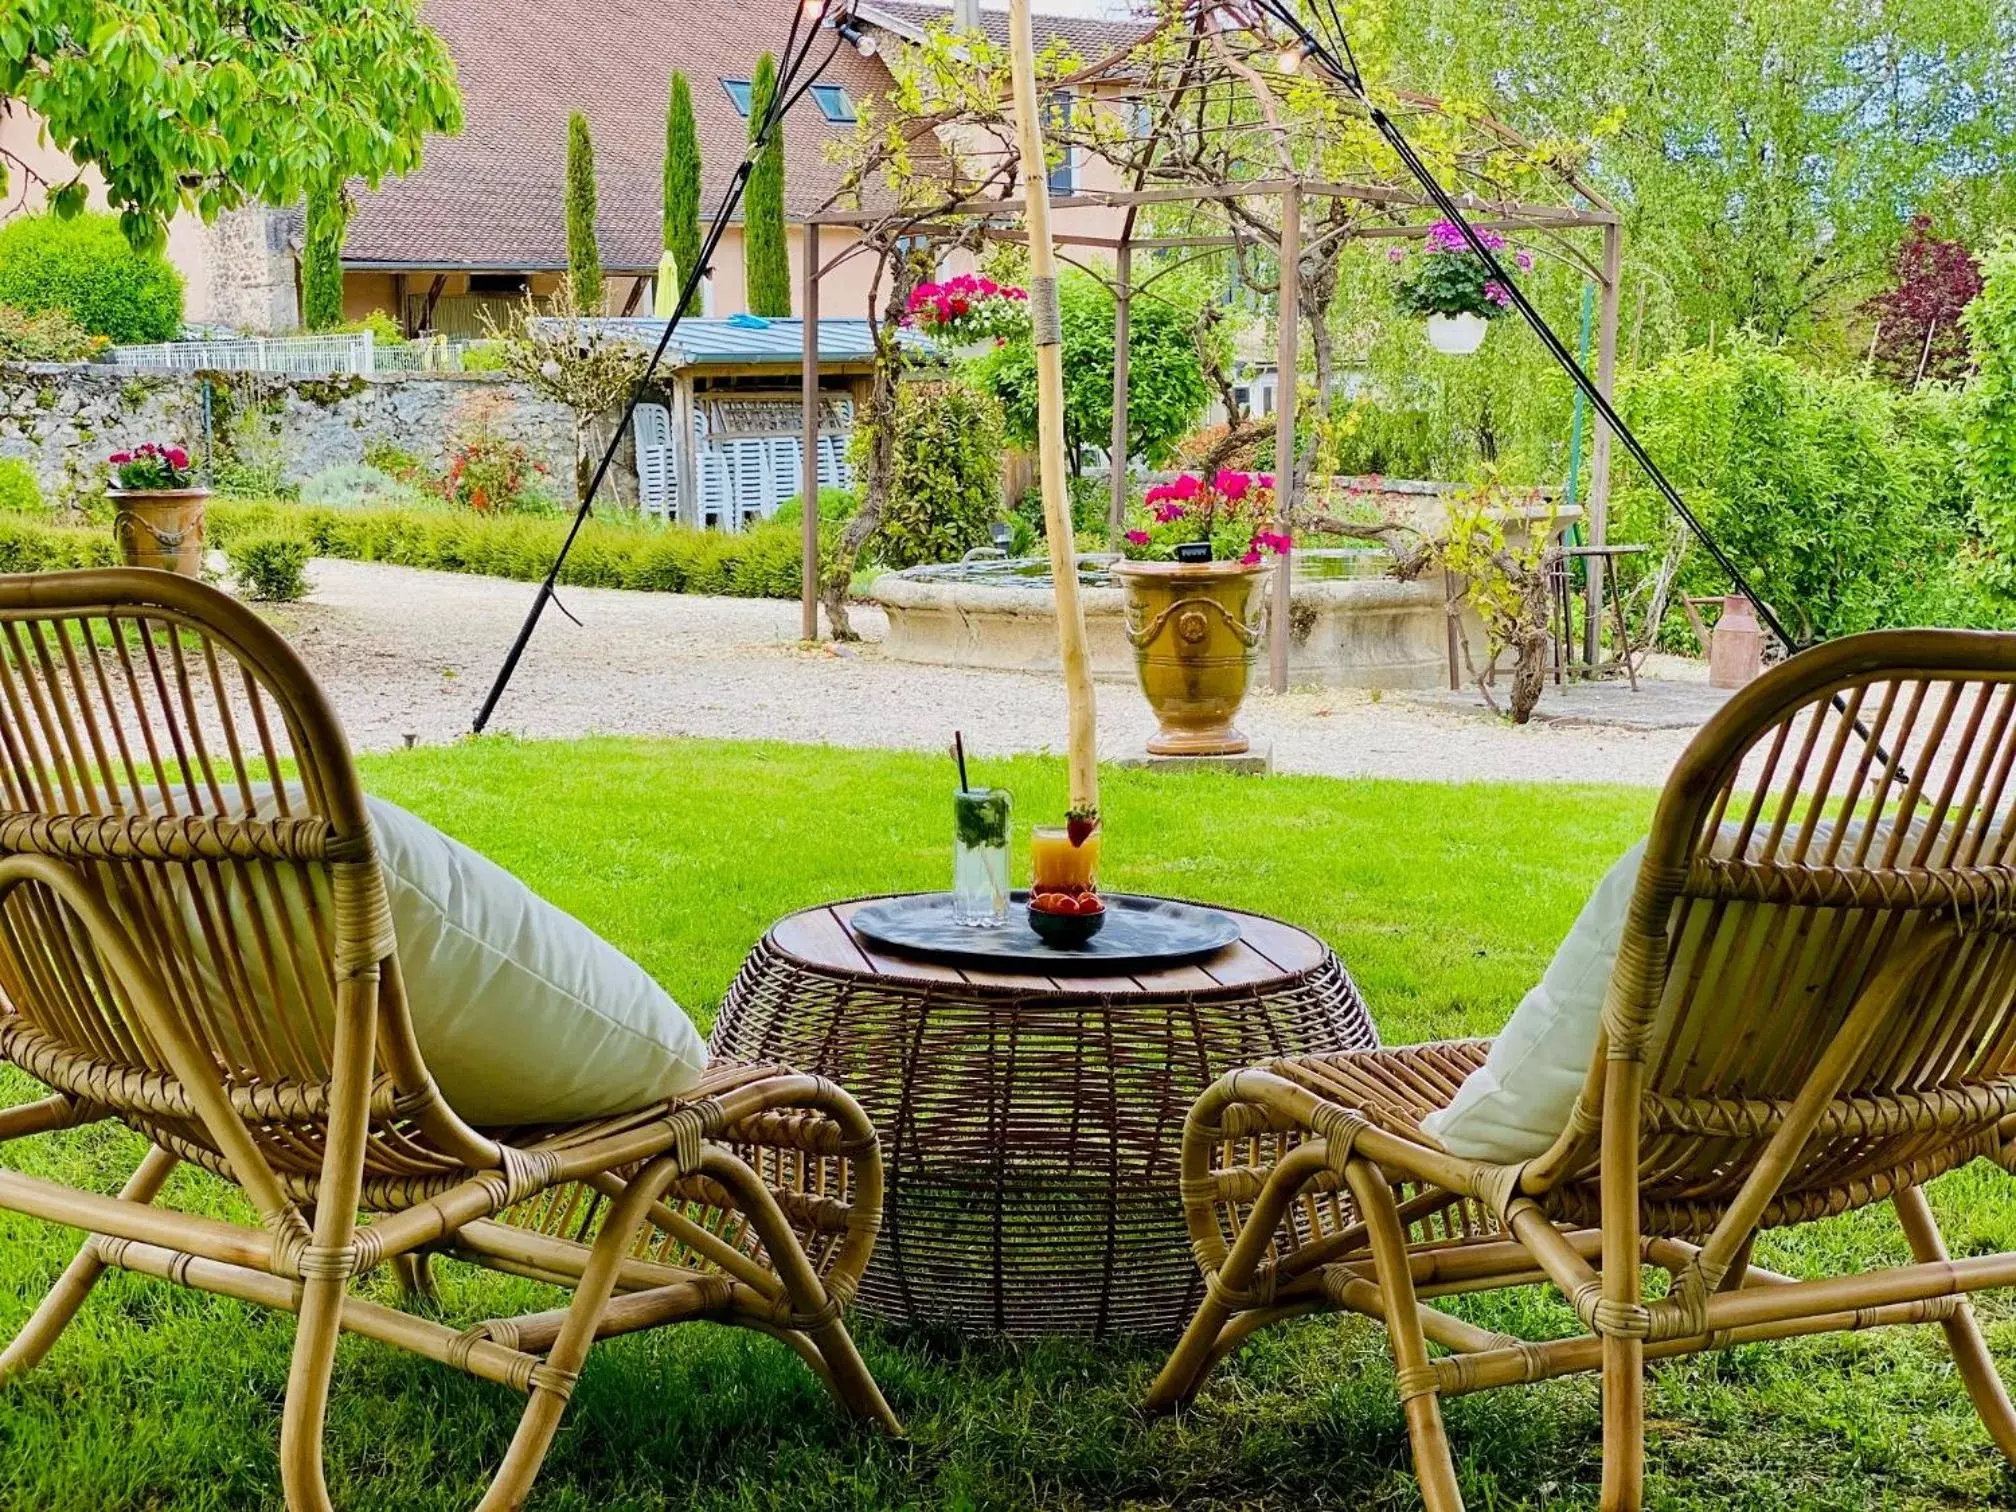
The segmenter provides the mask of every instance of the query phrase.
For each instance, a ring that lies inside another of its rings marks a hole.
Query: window
[[[724,79],[720,81],[739,114],[746,118],[750,115],[752,104],[752,85],[749,79]]]
[[[817,105],[826,120],[833,123],[850,123],[858,119],[851,101],[843,87],[830,84],[814,84],[811,91]]]
[[[510,296],[521,296],[529,293],[529,279],[523,274],[488,274],[477,273],[469,275],[468,291],[471,295]]]
[[[1072,120],[1073,96],[1067,91],[1059,91],[1050,96],[1046,110],[1045,133],[1053,136],[1069,128]],[[1053,194],[1068,195],[1075,191],[1075,172],[1072,147],[1067,143],[1060,144],[1061,160],[1052,167],[1048,176],[1049,188]]]

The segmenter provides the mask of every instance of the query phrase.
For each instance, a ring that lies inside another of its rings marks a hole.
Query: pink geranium
[[[1148,531],[1137,529],[1125,531],[1125,539],[1130,545],[1144,547],[1150,544],[1151,537]]]

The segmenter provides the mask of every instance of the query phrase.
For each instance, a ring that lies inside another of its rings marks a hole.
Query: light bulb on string
[[[1277,71],[1282,74],[1294,74],[1299,70],[1307,55],[1305,48],[1299,43],[1283,49],[1276,60]]]

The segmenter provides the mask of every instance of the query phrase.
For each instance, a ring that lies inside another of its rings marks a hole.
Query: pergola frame
[[[1050,198],[1052,211],[1088,208],[1124,211],[1121,236],[1098,236],[1052,228],[1051,239],[1057,246],[1111,252],[1112,271],[1071,260],[1112,285],[1116,305],[1110,518],[1120,519],[1128,496],[1128,326],[1135,250],[1244,248],[1257,238],[1237,230],[1181,236],[1136,236],[1140,210],[1159,205],[1276,199],[1280,204],[1279,265],[1299,267],[1305,202],[1331,198],[1377,207],[1397,217],[1391,222],[1348,226],[1332,233],[1335,240],[1426,239],[1434,222],[1419,217],[1434,206],[1424,193],[1395,185],[1339,182],[1304,174],[1278,173],[1230,182],[1150,184],[1155,148],[1148,141],[1134,170],[1135,188],[1080,191]],[[1570,171],[1562,173],[1584,205],[1549,205],[1463,194],[1456,201],[1480,229],[1544,234],[1548,253],[1580,269],[1597,286],[1599,302],[1595,383],[1607,399],[1614,384],[1621,301],[1622,221],[1613,206]],[[1296,376],[1300,344],[1299,278],[1282,276],[1277,306],[1275,503],[1284,523],[1295,509]],[[1025,201],[982,194],[951,195],[903,224],[905,235],[1025,242],[1023,228],[995,222],[1022,214]],[[864,237],[822,263],[817,250],[821,225],[865,231],[890,225],[890,211],[833,208],[820,211],[807,226],[800,307],[810,318],[818,309],[822,276],[857,255],[887,256],[886,248]],[[1605,546],[1613,453],[1611,430],[1598,418],[1593,441],[1586,515],[1590,545]],[[1270,685],[1279,693],[1288,687],[1291,573],[1276,572],[1269,625]],[[802,593],[806,637],[816,637],[819,569],[816,510],[807,508]],[[1596,661],[1605,558],[1587,559],[1584,660]],[[808,338],[803,379],[807,424],[816,424],[819,372],[815,346]],[[1109,78],[1133,49],[1129,46],[1062,81],[1080,85]],[[1563,233],[1600,231],[1601,254],[1593,261]],[[1501,122],[1484,121],[1485,128],[1505,145],[1528,145]],[[815,450],[808,442],[804,497],[817,498]],[[1439,111],[1439,103],[1415,95],[1412,104]],[[1163,28],[1144,31],[1144,42]]]

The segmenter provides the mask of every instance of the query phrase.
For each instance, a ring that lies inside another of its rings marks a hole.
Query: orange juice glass
[[[1096,875],[1101,836],[1096,830],[1079,845],[1072,845],[1066,826],[1038,826],[1033,828],[1031,837],[1032,891],[1076,894],[1097,891]]]

